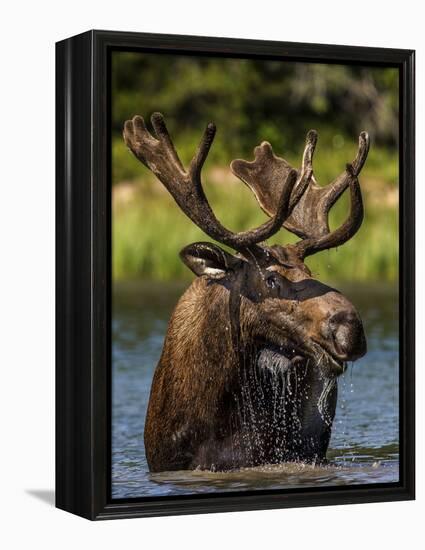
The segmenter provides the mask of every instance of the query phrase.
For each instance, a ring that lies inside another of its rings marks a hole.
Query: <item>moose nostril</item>
[[[329,320],[329,326],[333,337],[335,349],[340,355],[350,359],[361,357],[366,351],[366,342],[362,324],[358,316],[350,311],[340,311],[332,316]]]

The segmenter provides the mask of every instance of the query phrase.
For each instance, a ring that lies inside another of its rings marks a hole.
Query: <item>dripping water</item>
[[[322,420],[329,426],[332,424],[333,420],[331,413],[328,408],[329,398],[331,393],[335,388],[337,384],[336,377],[327,377],[324,382],[322,391],[320,395],[317,403],[317,407],[321,416]]]
[[[308,395],[307,375],[309,366],[305,360],[303,364],[295,364],[278,348],[263,348],[254,357],[252,361],[246,361],[239,374],[239,381],[240,393],[235,399],[237,406],[237,422],[241,436],[238,444],[243,443],[245,453],[250,459],[252,464],[261,463],[280,463],[297,457],[293,454],[302,443],[301,435],[302,425],[302,406]]]

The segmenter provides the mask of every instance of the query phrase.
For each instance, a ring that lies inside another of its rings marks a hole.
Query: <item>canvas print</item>
[[[112,316],[111,498],[124,499],[180,495],[396,483],[399,479],[398,174],[398,70],[390,67],[297,62],[280,59],[252,59],[114,51],[111,60]]]

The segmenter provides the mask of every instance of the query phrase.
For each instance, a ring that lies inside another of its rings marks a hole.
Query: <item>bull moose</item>
[[[170,319],[161,356],[153,378],[144,434],[147,461],[152,472],[187,469],[227,470],[293,461],[319,463],[325,460],[336,406],[338,375],[344,371],[347,361],[353,361],[366,354],[366,341],[361,319],[351,302],[336,290],[315,279],[304,261],[309,255],[344,244],[359,230],[363,219],[363,204],[358,178],[369,151],[369,138],[366,132],[360,133],[357,157],[332,184],[324,187],[318,185],[313,172],[313,157],[318,135],[313,129],[308,132],[300,170],[296,170],[276,155],[267,141],[255,148],[253,161],[233,160],[231,171],[252,190],[260,206],[270,219],[255,229],[234,233],[222,225],[211,209],[201,184],[201,171],[215,135],[215,124],[209,123],[188,169],[180,161],[161,114],[155,112],[151,118],[154,133],[149,132],[142,117],[138,116],[124,123],[124,139],[131,151],[164,185],[184,213],[211,238],[233,250],[233,254],[210,242],[189,243],[180,253],[181,259],[197,277],[181,297]],[[330,209],[348,187],[350,195],[350,210],[347,221],[334,230],[330,230],[328,216]],[[296,244],[266,246],[265,241],[283,227],[301,238]]]

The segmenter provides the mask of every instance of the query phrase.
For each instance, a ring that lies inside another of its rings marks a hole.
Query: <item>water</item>
[[[143,441],[144,420],[153,372],[160,355],[169,315],[185,286],[134,282],[116,285],[114,292],[113,323],[113,370],[112,383],[113,403],[112,426],[112,498],[128,498],[260,489],[274,489],[353,484],[388,483],[398,481],[398,297],[393,287],[357,285],[353,287],[340,288],[354,303],[362,316],[368,340],[368,352],[365,357],[349,366],[345,374],[339,378],[339,393],[337,411],[328,453],[329,466],[315,466],[292,464],[247,469],[229,473],[190,471],[149,473],[145,456]]]

